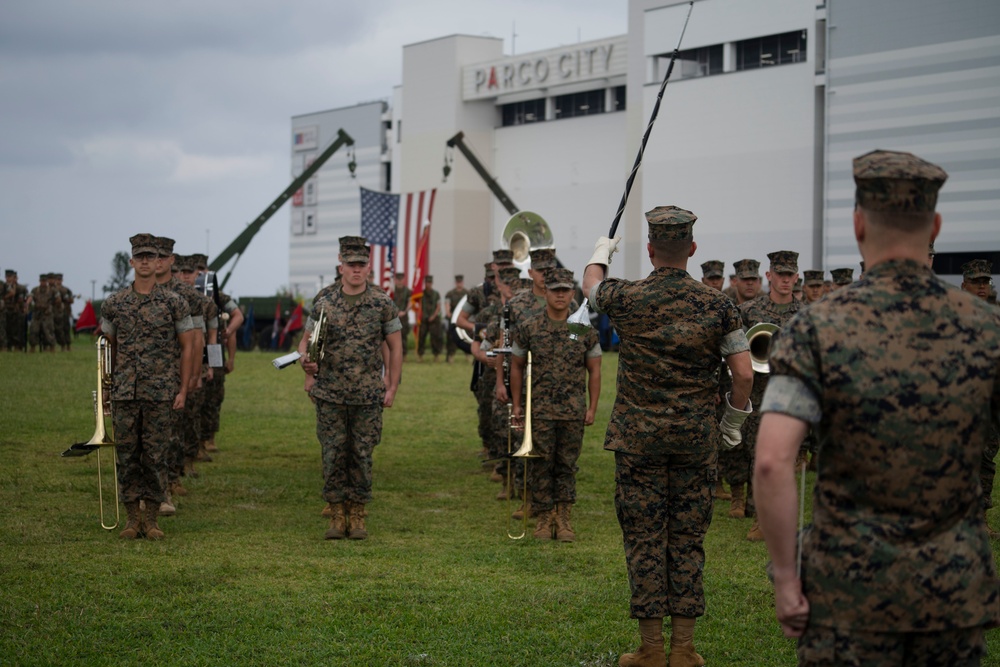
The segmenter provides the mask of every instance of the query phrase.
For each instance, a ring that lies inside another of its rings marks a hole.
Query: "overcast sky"
[[[628,0],[397,0],[364,2],[337,0],[227,0],[152,2],[93,0],[8,0],[0,4],[0,269],[17,269],[20,282],[35,286],[40,272],[63,272],[66,285],[87,298],[109,280],[114,252],[129,250],[128,236],[142,231],[176,238],[178,253],[219,252],[290,183],[290,117],[389,97],[401,80],[402,45],[457,33],[504,38],[504,53],[511,54],[511,28],[515,28],[517,54],[626,33]],[[288,283],[288,211],[285,207],[269,221],[240,261],[228,286],[235,295],[269,295]]]

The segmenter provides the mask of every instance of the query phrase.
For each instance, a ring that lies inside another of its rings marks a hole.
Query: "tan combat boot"
[[[179,480],[174,482],[172,486],[172,495],[181,496],[181,497],[185,496],[189,493]]]
[[[571,525],[570,520],[571,504],[567,503],[559,503],[555,511],[556,531],[556,539],[562,542],[573,542],[575,539],[575,533]]]
[[[349,514],[348,521],[347,535],[349,539],[354,539],[359,540],[368,538],[368,532],[365,525],[365,518],[367,514],[364,504],[353,503],[347,503],[347,510]]]
[[[159,514],[163,516],[172,516],[176,514],[176,508],[172,501],[172,497],[169,488],[166,492],[166,500],[160,504]]]
[[[662,633],[662,619],[658,618],[638,620],[641,642],[639,648],[633,653],[627,653],[620,656],[619,667],[666,667],[667,661]]]
[[[672,631],[670,642],[669,667],[702,667],[706,664],[704,659],[696,652],[693,642],[693,633],[696,619],[692,617],[683,617],[673,616],[671,621]]]
[[[745,506],[744,485],[740,484],[740,485],[732,487],[732,501],[731,508],[728,514],[732,518],[745,518]]]
[[[540,539],[553,539],[553,535],[555,527],[555,519],[554,521],[555,509],[539,511],[533,537]]]
[[[159,514],[159,504],[152,500],[147,499],[145,503],[145,511],[142,526],[142,531],[148,539],[157,540],[164,538],[164,532],[158,527],[157,518]]]
[[[140,516],[139,501],[125,503],[125,507],[127,512],[127,520],[125,528],[119,533],[119,537],[125,539],[134,539],[139,536],[141,527]]]
[[[206,451],[211,452],[215,452],[219,451],[217,446],[215,443],[214,436],[206,441],[206,445],[205,447]]]
[[[757,519],[754,519],[752,526],[747,535],[746,540],[754,542],[763,541],[764,537],[760,529],[759,524]]]
[[[344,504],[340,503],[336,504],[330,503],[328,506],[330,521],[329,527],[325,533],[324,539],[343,539],[347,534],[347,525]]]
[[[714,493],[714,498],[721,500],[728,500],[732,499],[732,495],[730,493],[726,492],[723,483],[721,479],[717,480],[717,481]]]

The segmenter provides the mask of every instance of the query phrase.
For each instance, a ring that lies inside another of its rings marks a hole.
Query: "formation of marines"
[[[55,352],[57,348],[63,351],[70,351],[72,342],[72,306],[78,296],[69,288],[63,285],[63,275],[59,273],[47,273],[39,275],[39,284],[29,290],[27,286],[18,282],[18,275],[15,270],[7,269],[0,299],[0,350],[36,352]]]

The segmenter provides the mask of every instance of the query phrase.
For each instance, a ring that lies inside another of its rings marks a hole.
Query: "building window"
[[[804,62],[806,58],[806,30],[801,30],[775,35],[745,40],[736,43],[736,70],[742,70],[755,69],[769,66]]]
[[[605,112],[605,89],[597,90],[558,96],[554,99],[555,113],[556,119],[560,119],[601,113]]]
[[[677,62],[680,78],[694,78],[723,73],[723,44],[715,45],[682,51],[678,53]]]
[[[502,105],[501,109],[502,115],[502,126],[520,125],[530,123],[545,121],[545,98],[519,102]]]
[[[626,108],[626,86],[618,86],[613,89],[613,101],[614,107],[611,111],[624,111]]]

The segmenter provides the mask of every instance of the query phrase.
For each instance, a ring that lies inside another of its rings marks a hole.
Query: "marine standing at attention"
[[[938,191],[948,176],[943,169],[912,154],[879,150],[854,158],[853,169],[856,188],[853,230],[867,269],[864,278],[833,293],[794,316],[770,352],[771,379],[763,402],[755,474],[759,521],[772,559],[777,617],[786,635],[798,638],[799,665],[979,665],[985,648],[984,629],[1000,624],[1000,587],[982,513],[978,469],[993,425],[1000,417],[1000,315],[995,308],[937,278],[927,265],[927,249],[941,229],[941,215],[935,212]],[[823,442],[813,496],[812,522],[802,537],[801,574],[797,571],[797,487],[793,464],[809,424],[817,425]]]

